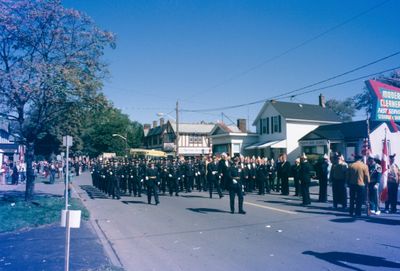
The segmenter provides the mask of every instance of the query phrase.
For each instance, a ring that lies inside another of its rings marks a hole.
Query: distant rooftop
[[[300,120],[318,121],[327,122],[341,122],[341,121],[335,112],[328,108],[313,104],[296,103],[276,101],[268,101],[263,106],[253,124],[256,125],[256,123],[261,116],[262,113],[268,105],[272,105],[285,119]]]

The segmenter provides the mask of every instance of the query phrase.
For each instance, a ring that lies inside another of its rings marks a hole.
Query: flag
[[[388,197],[388,189],[387,185],[388,173],[388,153],[386,135],[383,143],[383,147],[381,163],[382,173],[380,183],[380,200],[383,202],[387,201]]]
[[[370,156],[372,154],[370,140],[368,136],[367,138],[365,138],[363,142],[362,153],[363,156],[366,157]]]

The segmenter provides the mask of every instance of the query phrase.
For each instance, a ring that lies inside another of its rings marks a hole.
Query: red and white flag
[[[383,202],[387,201],[388,197],[388,189],[387,185],[388,175],[388,155],[387,142],[386,137],[385,137],[383,145],[382,157],[381,162],[382,173],[380,183],[380,198],[381,202]]]

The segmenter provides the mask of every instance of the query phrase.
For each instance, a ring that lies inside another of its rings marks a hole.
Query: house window
[[[263,133],[263,119],[260,119],[259,133],[262,135]]]
[[[194,135],[190,135],[189,138],[189,144],[202,144],[202,136]]]
[[[271,117],[271,133],[281,133],[282,129],[281,124],[281,116],[279,115],[280,116],[275,116]]]
[[[269,119],[268,117],[264,119],[262,119],[262,134],[269,134]]]

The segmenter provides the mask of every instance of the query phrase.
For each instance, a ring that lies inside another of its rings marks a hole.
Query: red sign
[[[398,131],[397,126],[394,122],[400,122],[400,88],[395,87],[378,81],[372,80],[368,80],[366,83],[374,98],[373,105],[372,118],[377,121],[390,121],[395,131]]]

